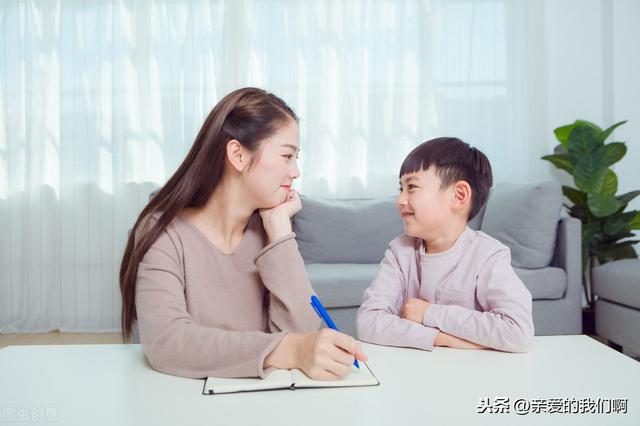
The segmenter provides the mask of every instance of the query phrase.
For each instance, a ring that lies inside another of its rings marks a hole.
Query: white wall
[[[640,3],[636,0],[616,0],[611,2],[613,23],[612,28],[612,49],[613,53],[612,72],[612,80],[613,98],[611,114],[613,121],[624,120],[630,120],[614,134],[615,139],[627,142],[628,154],[615,168],[620,180],[618,189],[622,192],[640,189],[640,41]],[[640,197],[631,202],[630,208],[640,209]]]
[[[640,189],[640,52],[639,44],[640,40],[640,2],[633,0],[545,0],[543,8],[543,49],[546,86],[545,97],[546,113],[543,117],[549,130],[544,143],[548,152],[557,144],[551,130],[580,118],[588,120],[605,127],[622,120],[630,120],[608,139],[627,142],[628,153],[621,162],[613,167],[619,178],[619,193]],[[553,176],[570,182],[565,173],[553,170],[548,166]],[[630,208],[640,209],[640,198],[631,203]]]
[[[587,119],[601,125],[603,120],[603,84],[602,49],[602,13],[600,0],[555,0],[546,2],[544,11],[545,61],[547,77],[547,119],[550,130],[579,118]],[[549,149],[557,144],[551,132]]]

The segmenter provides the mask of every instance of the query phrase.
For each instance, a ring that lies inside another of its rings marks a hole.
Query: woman
[[[186,158],[176,172],[141,212],[129,237],[120,272],[120,285],[123,299],[122,330],[125,340],[129,339],[136,320],[144,351],[151,365],[159,371],[186,377],[264,377],[268,368],[299,368],[312,378],[330,380],[345,376],[350,370],[354,359],[367,360],[352,337],[326,329],[318,331],[319,320],[308,302],[313,293],[291,227],[290,218],[302,208],[299,196],[291,187],[298,175],[297,158],[299,141],[298,120],[291,108],[274,95],[255,88],[243,88],[228,95],[211,110]]]

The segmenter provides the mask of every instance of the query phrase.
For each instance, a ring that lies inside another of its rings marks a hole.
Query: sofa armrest
[[[565,297],[580,300],[582,290],[582,263],[581,222],[579,219],[572,217],[563,217],[558,223],[557,232],[556,247],[554,257],[552,261],[551,266],[559,267],[565,270],[567,277],[567,287]]]

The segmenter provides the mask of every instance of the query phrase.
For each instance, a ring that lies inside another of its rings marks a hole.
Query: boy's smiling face
[[[443,231],[449,227],[452,221],[456,220],[456,216],[452,210],[452,202],[455,198],[455,189],[453,184],[445,189],[441,189],[441,180],[435,171],[435,167],[431,166],[427,171],[423,170],[403,175],[400,181],[400,193],[397,199],[397,207],[402,218],[405,232],[408,235],[428,241],[439,238]]]

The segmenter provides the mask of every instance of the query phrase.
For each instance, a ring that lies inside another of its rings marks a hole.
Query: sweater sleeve
[[[365,292],[362,304],[358,311],[357,318],[358,337],[365,341],[377,344],[402,347],[409,347],[427,350],[432,350],[435,338],[438,333],[437,329],[413,322],[400,317],[400,311],[404,302],[405,289],[407,285],[396,257],[392,249],[388,248],[382,261],[379,272],[369,288]]]
[[[209,376],[228,377],[264,377],[263,363],[265,358],[279,343],[286,333],[267,333],[259,331],[231,331],[197,324],[187,310],[185,294],[184,272],[180,261],[182,252],[165,231],[149,250],[138,267],[136,290],[136,305],[138,326],[142,345],[146,356],[152,367],[161,372],[184,377],[201,378]]]
[[[532,314],[532,296],[512,268],[509,248],[504,248],[492,255],[483,266],[478,276],[476,294],[478,301],[484,312],[477,311],[461,306],[432,304],[425,313],[423,323],[428,326],[435,327],[444,332],[490,348],[511,352],[527,352],[534,333]]]
[[[269,331],[274,332],[286,331],[297,332],[318,331],[320,324],[320,319],[310,305],[310,297],[314,293],[308,278],[295,238],[295,233],[290,234],[267,245],[255,258],[255,262],[264,285],[269,292],[268,301]]]

